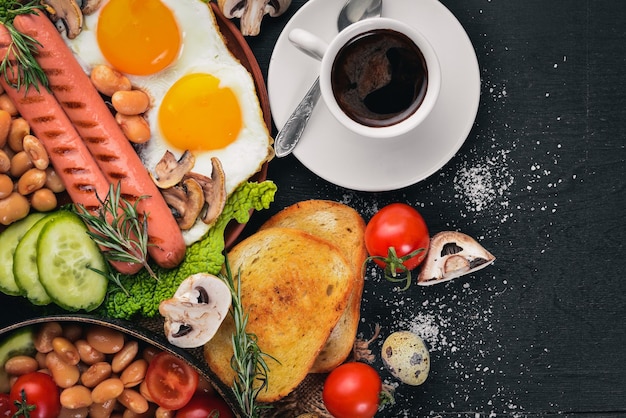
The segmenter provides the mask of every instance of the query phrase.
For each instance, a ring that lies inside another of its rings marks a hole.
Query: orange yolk
[[[229,88],[223,88],[219,86],[220,80],[209,74],[198,74],[186,75],[177,81],[167,92],[160,107],[158,117],[160,129],[167,142],[180,150],[201,151],[213,150],[223,148],[236,140],[242,127],[242,119],[240,106],[235,93]]]
[[[98,20],[97,33],[98,43],[103,54],[113,67],[124,73],[136,75],[146,75],[153,74],[165,68],[177,58],[181,47],[182,37],[177,22],[170,9],[165,6],[160,0],[110,0],[102,9]]]

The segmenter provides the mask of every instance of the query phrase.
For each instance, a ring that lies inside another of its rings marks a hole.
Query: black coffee
[[[428,80],[425,60],[420,50],[410,38],[403,34],[389,29],[376,29],[359,35],[351,40],[339,51],[332,68],[331,81],[334,95],[339,105],[350,118],[361,124],[374,127],[381,127],[395,124],[409,117],[421,105],[427,89]]]

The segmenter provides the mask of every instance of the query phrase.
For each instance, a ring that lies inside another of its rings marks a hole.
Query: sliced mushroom
[[[262,19],[265,14],[269,14],[272,18],[284,13],[291,4],[291,0],[218,0],[218,6],[226,18],[240,18],[240,31],[245,36],[255,36],[259,34]]]
[[[178,160],[176,158],[172,152],[168,150],[156,165],[154,171],[151,175],[155,183],[159,188],[164,189],[170,188],[180,183],[186,174],[189,173],[195,164],[195,157],[190,151],[185,151]]]
[[[83,22],[83,14],[78,4],[75,0],[44,0],[43,2],[45,9],[49,14],[51,19],[57,26],[57,28],[62,21],[61,31],[64,26],[68,38],[73,39],[77,37],[82,30]]]
[[[441,283],[481,269],[491,264],[496,259],[493,255],[482,247],[478,242],[468,235],[455,231],[444,231],[435,235],[431,240],[427,257],[418,277],[418,284],[425,286]]]
[[[219,158],[211,158],[212,168],[211,179],[205,176],[197,173],[188,173],[186,177],[196,180],[201,186],[204,193],[205,202],[208,206],[202,216],[202,220],[205,224],[212,225],[222,212],[226,203],[225,174]]]
[[[81,9],[84,15],[89,15],[93,13],[100,8],[100,4],[101,5],[103,0],[82,0],[81,5]]]
[[[181,230],[185,230],[189,229],[193,226],[200,214],[204,206],[205,201],[202,187],[195,179],[188,178],[179,184],[162,191],[163,196],[166,202],[170,207]]]
[[[180,285],[171,299],[164,300],[160,303],[159,312],[165,318],[164,330],[169,342],[181,348],[193,348],[202,346],[213,337],[227,314],[231,305],[232,300],[230,290],[226,284],[219,278],[209,274],[199,273],[188,277]]]

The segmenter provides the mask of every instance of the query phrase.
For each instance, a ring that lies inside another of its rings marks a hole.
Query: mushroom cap
[[[197,273],[186,278],[177,289],[172,298],[162,301],[159,307],[160,314],[165,318],[164,329],[167,338],[170,343],[181,348],[194,348],[202,346],[213,337],[228,313],[232,302],[232,297],[229,288],[224,281],[214,275],[203,273]]]
[[[44,0],[43,3],[47,12],[49,13],[52,21],[57,22],[62,21],[65,28],[67,37],[70,39],[76,38],[82,30],[83,22],[83,13],[76,0]]]
[[[264,15],[268,14],[273,17],[279,16],[285,12],[291,3],[291,0],[218,0],[218,6],[226,18],[240,18],[240,29],[243,36],[257,36],[260,32],[260,26]]]
[[[150,173],[155,184],[162,189],[166,189],[174,186],[181,182],[183,178],[195,165],[195,156],[187,150],[177,159],[171,151],[167,150],[160,161],[155,165],[154,173]]]
[[[477,271],[489,265],[495,261],[495,257],[480,245],[476,240],[469,236],[460,232],[454,231],[443,231],[432,237],[429,248],[428,254],[418,277],[418,284],[424,286],[436,284],[451,280],[460,276]]]

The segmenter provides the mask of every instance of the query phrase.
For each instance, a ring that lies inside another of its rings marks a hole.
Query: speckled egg
[[[415,386],[423,384],[428,376],[430,368],[430,358],[428,350],[423,340],[417,335],[408,331],[398,331],[389,335],[383,343],[381,356],[385,365],[393,376],[406,384]]]

